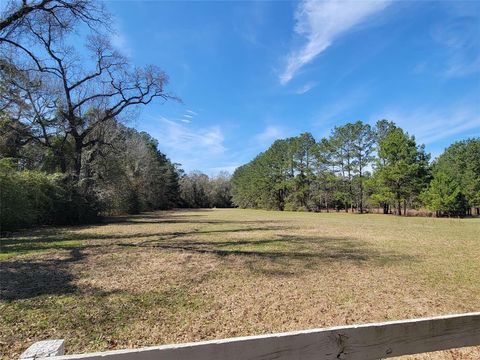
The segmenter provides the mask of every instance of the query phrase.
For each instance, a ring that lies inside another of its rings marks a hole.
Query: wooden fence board
[[[470,346],[480,345],[480,312],[474,313],[380,323],[337,327],[266,335],[234,338],[201,342],[153,347],[131,350],[121,350],[97,353],[62,356],[50,358],[52,360],[183,360],[189,359],[204,360],[315,360],[323,359],[328,360],[346,359],[359,360],[376,359]]]

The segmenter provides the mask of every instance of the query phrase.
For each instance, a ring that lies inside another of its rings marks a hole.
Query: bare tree
[[[130,65],[127,59],[112,47],[106,35],[93,31],[87,40],[87,46],[79,52],[66,42],[66,36],[80,19],[91,27],[102,19],[96,17],[98,9],[89,1],[49,1],[45,0],[30,6],[24,1],[20,10],[14,11],[1,22],[4,30],[10,28],[7,32],[10,37],[2,36],[0,45],[2,53],[0,65],[5,90],[2,94],[0,106],[8,109],[9,113],[21,123],[28,125],[28,132],[32,140],[51,148],[61,155],[67,142],[72,142],[74,151],[74,165],[73,174],[77,180],[81,177],[82,165],[82,156],[85,149],[96,144],[102,140],[93,136],[95,129],[101,124],[113,119],[120,118],[138,105],[146,105],[156,98],[167,100],[175,97],[165,91],[165,87],[168,82],[167,75],[157,67],[152,65],[141,68]],[[30,36],[24,44],[35,44],[29,48],[12,35],[20,27]]]
[[[105,11],[101,2],[90,0],[24,0],[20,1],[16,0],[12,0],[5,4],[3,13],[0,18],[0,41],[8,40],[12,41],[17,38],[26,35],[24,31],[27,24],[41,23],[48,19],[50,19],[53,26],[59,30],[69,31],[74,27],[77,22],[83,22],[91,28],[100,25],[107,26],[109,14]]]

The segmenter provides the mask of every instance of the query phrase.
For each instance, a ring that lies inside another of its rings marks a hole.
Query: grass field
[[[66,228],[47,228],[12,235],[1,240],[0,259],[0,352],[4,358],[14,358],[32,342],[49,338],[65,338],[67,352],[71,353],[153,345],[339,325],[419,317],[480,310],[480,219],[405,218],[381,215],[318,214],[229,209],[160,212],[128,217],[118,217],[100,225]],[[479,347],[412,357],[443,359],[480,359]]]

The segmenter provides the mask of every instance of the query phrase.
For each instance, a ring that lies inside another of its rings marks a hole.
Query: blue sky
[[[231,171],[267,148],[276,139],[309,131],[318,139],[328,135],[333,126],[360,120],[373,124],[379,119],[385,118],[393,121],[413,135],[436,157],[453,141],[480,135],[480,2],[344,1],[329,1],[279,2],[170,2],[160,1],[138,2],[107,2],[107,6],[115,16],[117,34],[112,37],[114,44],[125,52],[135,64],[156,64],[165,70],[170,78],[169,91],[179,96],[184,102],[159,103],[143,108],[132,125],[148,132],[158,140],[160,149],[187,171],[198,169],[212,175],[223,169]]]

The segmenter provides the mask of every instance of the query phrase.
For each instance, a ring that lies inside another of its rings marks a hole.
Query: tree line
[[[15,146],[19,135],[11,131],[3,131],[0,140],[0,178],[2,190],[1,195],[1,220],[2,230],[42,224],[77,224],[95,220],[99,214],[134,213],[155,209],[167,209],[177,205],[179,194],[179,172],[164,154],[157,150],[157,142],[145,133],[141,133],[117,123],[112,123],[102,126],[103,138],[108,139],[109,146],[94,146],[83,154],[85,158],[82,168],[82,173],[78,182],[73,180],[74,166],[74,157],[73,150],[64,150],[61,161],[51,151],[33,142]],[[6,121],[1,121],[1,127],[6,126]],[[61,166],[60,161],[66,162]]]
[[[138,109],[155,101],[178,101],[178,97],[167,91],[168,75],[155,65],[136,66],[109,43],[111,18],[101,2],[89,0],[12,0],[5,4],[0,22],[0,231],[43,224],[75,224],[93,221],[103,214],[136,213],[143,211],[179,207],[223,207],[232,206],[286,210],[325,211],[338,210],[363,212],[379,207],[386,213],[406,214],[407,209],[425,207],[442,215],[464,215],[480,207],[480,189],[479,138],[453,144],[432,164],[423,146],[417,145],[415,139],[391,122],[384,120],[378,122],[375,127],[359,122],[336,127],[330,137],[316,141],[309,132],[289,139],[278,140],[266,151],[247,164],[237,169],[231,179],[226,173],[211,177],[198,172],[187,174],[158,149],[158,142],[145,132],[140,132],[125,125],[138,114]]]
[[[200,172],[184,173],[179,164],[173,163],[158,149],[158,142],[145,132],[140,132],[113,121],[102,125],[101,135],[104,145],[97,144],[83,154],[84,162],[79,184],[72,181],[74,169],[73,151],[66,151],[62,156],[63,166],[58,158],[47,149],[34,142],[23,143],[22,139],[18,133],[9,129],[8,120],[1,120],[0,125],[0,226],[3,231],[12,230],[31,226],[49,224],[79,224],[98,220],[100,215],[135,214],[145,211],[160,209],[226,207],[231,207],[230,178],[226,172],[212,178]]]
[[[124,125],[138,114],[139,107],[148,105],[154,101],[177,101],[177,97],[167,91],[168,75],[155,65],[135,66],[109,42],[111,17],[101,2],[89,0],[43,0],[21,1],[12,0],[4,5],[0,20],[0,225],[2,231],[42,224],[82,223],[96,220],[102,214],[135,213],[142,211],[178,207],[225,206],[228,202],[224,177],[210,178],[197,174],[187,175],[158,149],[158,142],[145,132],[139,132]]]
[[[335,127],[330,136],[316,141],[310,132],[298,136],[275,141],[267,150],[236,170],[232,177],[232,188],[233,204],[243,208],[256,208],[301,211],[346,211],[362,213],[379,209],[384,213],[406,214],[409,209],[425,208],[439,215],[460,216],[471,214],[473,209],[479,215],[480,210],[480,139],[476,138],[454,143],[431,164],[429,154],[425,152],[424,145],[417,144],[415,137],[410,135],[391,121],[381,119],[373,127],[360,121]]]
[[[195,171],[187,175],[183,175],[180,180],[180,192],[181,206],[187,208],[225,208],[232,207],[230,174],[226,172],[222,172],[215,176],[211,177],[199,171]]]

